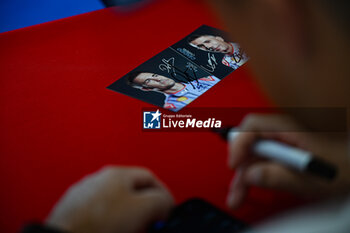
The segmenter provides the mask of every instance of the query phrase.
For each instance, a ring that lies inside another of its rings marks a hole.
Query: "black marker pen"
[[[272,140],[266,140],[265,139],[256,141],[252,146],[253,153],[257,155],[265,158],[270,159],[295,169],[301,172],[309,172],[309,173],[326,179],[331,180],[335,178],[337,174],[337,170],[336,166],[317,157],[316,157],[310,152],[279,142]],[[222,128],[215,131],[218,133],[225,139],[229,141],[233,141],[238,135],[239,131],[234,128]]]

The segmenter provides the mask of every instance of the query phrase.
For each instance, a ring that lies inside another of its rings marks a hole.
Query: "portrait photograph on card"
[[[232,42],[229,36],[223,31],[209,26],[203,25],[186,37],[170,47],[181,53],[200,67],[218,77],[224,77],[244,64],[248,59],[248,57],[237,43]]]

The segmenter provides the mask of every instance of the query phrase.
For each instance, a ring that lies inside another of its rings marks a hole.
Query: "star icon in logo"
[[[161,116],[161,113],[159,112],[159,108],[156,112],[157,113],[153,113],[151,114],[153,117],[151,121],[152,122],[157,119],[158,122],[159,120],[159,116]]]

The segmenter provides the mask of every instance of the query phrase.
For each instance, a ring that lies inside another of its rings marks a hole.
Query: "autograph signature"
[[[174,69],[175,58],[173,57],[167,60],[166,59],[162,59],[163,64],[161,64],[159,65],[159,69],[163,71],[167,71],[169,73],[173,73],[176,77],[175,67]]]
[[[218,64],[216,58],[214,54],[208,53],[208,64],[205,65],[207,66],[202,66],[201,64],[201,67],[210,72],[214,72],[217,67]]]
[[[175,59],[176,58],[172,57],[168,59],[162,59],[163,63],[158,66],[160,70],[168,72],[174,80],[176,80],[180,82],[184,81],[180,79],[182,78],[176,78],[177,74],[192,85],[195,90],[195,86],[192,83],[192,81],[196,81],[198,85],[199,84],[197,79],[198,79],[196,72],[198,71],[196,66],[189,62],[187,62],[185,71],[179,68],[180,67],[175,66]],[[191,72],[193,76],[191,76],[190,72]],[[177,71],[178,73],[175,72]]]

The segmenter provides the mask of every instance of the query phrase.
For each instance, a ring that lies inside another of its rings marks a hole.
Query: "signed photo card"
[[[176,112],[180,110],[189,104],[216,84],[222,79],[240,66],[248,59],[237,44],[230,42],[225,33],[217,29],[204,25],[177,43],[163,51],[139,66],[109,86],[108,88],[112,90]]]

